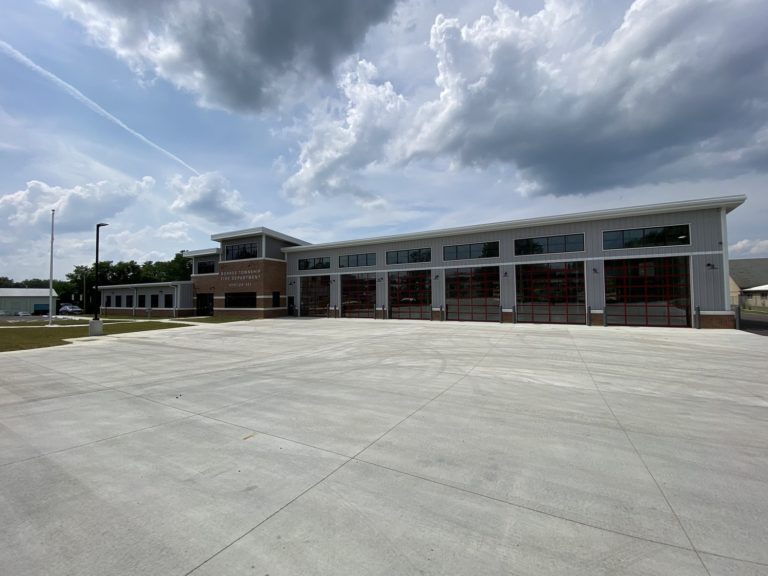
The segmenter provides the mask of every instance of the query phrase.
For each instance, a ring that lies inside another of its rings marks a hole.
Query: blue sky
[[[0,31],[0,275],[14,278],[47,277],[50,210],[56,208],[56,277],[93,260],[95,223],[102,222],[102,259],[146,261],[172,258],[178,250],[211,247],[210,233],[263,225],[312,242],[318,242],[720,195],[747,194],[748,202],[728,216],[732,257],[768,257],[768,40],[761,25],[768,20],[768,4],[761,0],[593,0],[575,1],[347,0],[220,0],[162,0],[138,3],[132,0],[4,0]]]

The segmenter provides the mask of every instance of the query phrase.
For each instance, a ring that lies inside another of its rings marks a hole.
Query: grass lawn
[[[88,336],[88,324],[75,326],[51,327],[44,326],[20,327],[0,329],[0,352],[62,345],[69,343],[64,340]],[[188,325],[165,322],[150,322],[145,322],[104,324],[104,335],[183,327]]]

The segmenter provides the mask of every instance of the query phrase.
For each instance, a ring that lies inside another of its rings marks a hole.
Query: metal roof
[[[307,245],[308,242],[287,235],[264,227],[259,227],[257,228],[253,228],[227,232],[215,234],[211,235],[211,240],[220,241],[258,235],[263,235],[299,245]]]
[[[183,256],[189,258],[203,256],[217,255],[221,252],[219,248],[209,248],[205,249],[193,250],[188,250],[183,252]]]
[[[49,297],[49,288],[0,288],[0,297]],[[57,291],[53,290],[53,296],[58,297]]]
[[[368,244],[408,241],[445,236],[483,232],[493,232],[505,230],[555,224],[582,222],[632,216],[643,216],[663,213],[684,212],[705,209],[725,208],[728,213],[746,201],[746,195],[727,196],[648,205],[543,217],[435,230],[336,242],[289,247],[281,249],[285,253],[300,252],[321,248],[337,248]]]
[[[104,285],[96,286],[100,290],[135,288],[169,287],[175,286],[180,285],[178,286],[192,284],[191,280],[186,281],[174,281],[164,282],[142,283],[111,285]]]

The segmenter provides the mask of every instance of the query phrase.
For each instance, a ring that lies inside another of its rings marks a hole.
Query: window
[[[416,249],[393,251],[388,251],[386,254],[386,264],[402,264],[406,263],[431,262],[431,248],[419,248],[421,249]]]
[[[603,249],[607,250],[661,246],[690,245],[690,236],[689,225],[680,225],[619,230],[603,231]]]
[[[225,260],[233,260],[251,258],[257,258],[257,249],[258,243],[244,243],[225,246]]]
[[[330,257],[315,257],[313,258],[307,258],[299,259],[298,264],[298,269],[301,270],[326,269],[330,268]]]
[[[555,253],[576,252],[584,250],[584,234],[580,233],[579,234],[548,236],[549,237],[529,238],[515,240],[515,255],[525,255]]]
[[[339,268],[352,267],[372,266],[376,265],[376,253],[367,253],[365,254],[359,254],[344,256],[339,256]]]
[[[257,296],[256,292],[238,292],[236,293],[225,293],[225,308],[257,308]]]
[[[142,294],[138,295],[138,307],[141,308],[145,308],[146,306],[146,296],[147,295]]]
[[[173,308],[173,294],[165,294],[164,297],[164,307],[167,308]]]
[[[111,295],[106,295],[105,298],[105,307],[111,307]]]
[[[211,260],[212,261],[201,261],[197,262],[197,274],[201,274],[214,273],[215,271],[215,262]]]
[[[122,296],[120,295],[115,295],[115,307],[118,308],[122,307]]]
[[[499,257],[499,241],[449,246],[443,247],[443,260],[450,260]]]
[[[132,294],[130,295],[126,295],[126,307],[131,308],[133,308],[133,296]]]
[[[154,294],[150,295],[150,307],[153,308],[158,308],[159,306],[159,298],[157,294]]]

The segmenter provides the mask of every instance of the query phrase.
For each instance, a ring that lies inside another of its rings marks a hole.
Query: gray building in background
[[[19,312],[27,312],[30,314],[47,314],[49,309],[49,288],[0,288],[0,310],[7,314],[13,315]],[[55,290],[53,291],[54,307],[58,296]]]
[[[745,201],[745,196],[730,196],[470,226],[375,238],[285,248],[288,307],[300,315],[405,319],[664,326],[734,327],[735,323],[730,305],[726,215]]]

